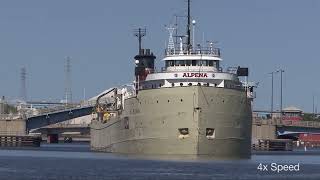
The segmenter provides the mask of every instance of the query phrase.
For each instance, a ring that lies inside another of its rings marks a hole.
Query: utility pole
[[[313,117],[315,117],[315,97],[313,93],[312,100],[312,104],[313,112],[312,110],[313,114]]]
[[[274,102],[273,103],[274,97],[274,74],[278,72],[277,71],[273,71],[273,72],[267,74],[271,74],[271,108],[270,109],[271,113],[271,117],[272,119],[274,108],[273,110],[274,106],[273,108]]]
[[[279,70],[280,74],[280,79],[281,77],[280,82],[281,80],[280,84],[281,82],[280,95],[280,107],[281,117],[282,117],[283,103],[283,75],[281,74],[285,71],[282,69]]]
[[[280,116],[282,120],[283,103],[283,73],[286,72],[282,69],[277,70],[275,73],[280,73]]]
[[[21,78],[20,97],[22,101],[27,101],[27,93],[26,82],[26,78],[27,72],[26,74],[26,69],[24,66],[22,69],[21,67],[20,78]]]
[[[83,88],[83,99],[84,103],[86,99],[86,90],[87,89]]]

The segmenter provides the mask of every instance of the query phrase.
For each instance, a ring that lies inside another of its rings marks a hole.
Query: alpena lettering
[[[185,73],[184,72],[183,77],[208,77],[207,74],[208,73]]]

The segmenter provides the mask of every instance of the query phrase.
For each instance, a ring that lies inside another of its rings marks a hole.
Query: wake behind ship
[[[91,150],[98,151],[142,155],[158,155],[207,156],[221,158],[249,158],[251,154],[251,129],[252,119],[251,102],[254,97],[253,87],[247,81],[240,81],[248,76],[248,68],[228,68],[225,72],[219,64],[222,60],[219,48],[214,47],[214,43],[208,43],[208,47],[204,47],[191,43],[191,28],[190,1],[188,1],[187,34],[180,37],[180,43],[174,43],[173,33],[176,27],[169,27],[169,40],[163,61],[165,65],[160,71],[155,71],[154,62],[156,58],[150,50],[141,48],[141,39],[145,34],[145,29],[138,29],[136,35],[139,39],[139,54],[135,56],[135,80],[133,84],[112,88],[91,99],[96,102],[96,115],[91,124]]]

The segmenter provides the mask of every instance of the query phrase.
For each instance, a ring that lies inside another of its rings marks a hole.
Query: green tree
[[[302,120],[305,121],[320,121],[320,116],[316,115],[314,115],[311,113],[304,113],[302,116]]]
[[[16,114],[17,112],[17,108],[15,106],[7,104],[5,104],[5,114]]]

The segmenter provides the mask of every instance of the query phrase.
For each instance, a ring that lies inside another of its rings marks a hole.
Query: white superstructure
[[[209,47],[200,47],[200,44],[195,48],[183,44],[182,39],[180,39],[179,49],[175,49],[175,45],[169,44],[165,52],[165,56],[162,60],[166,66],[159,71],[146,71],[142,74],[146,77],[138,78],[137,77],[136,86],[139,90],[145,89],[166,88],[181,86],[207,86],[221,88],[245,89],[238,76],[247,76],[247,74],[239,74],[239,69],[247,69],[238,67],[228,68],[227,71],[223,71],[220,65],[222,60],[219,48],[213,47],[213,43],[209,43]],[[141,62],[136,59],[137,66]]]

